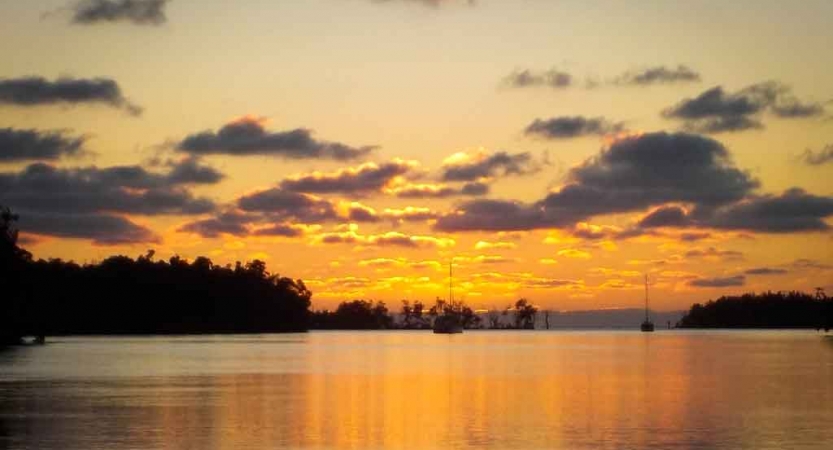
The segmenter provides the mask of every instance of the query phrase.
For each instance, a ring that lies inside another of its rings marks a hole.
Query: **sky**
[[[500,308],[522,296],[547,309],[572,310],[641,307],[648,275],[652,308],[671,311],[724,295],[766,290],[833,290],[833,115],[832,2],[723,1],[387,0],[95,0],[0,0],[0,201],[20,215],[21,244],[37,258],[62,258],[88,264],[117,253],[136,257],[153,248],[158,258],[207,256],[220,265],[261,258],[271,272],[302,279],[313,292],[314,308],[331,308],[340,301],[361,298],[397,303],[403,299],[428,301],[448,295],[448,267],[453,260],[454,296],[478,308]]]

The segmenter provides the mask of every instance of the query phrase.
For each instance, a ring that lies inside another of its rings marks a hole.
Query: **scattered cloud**
[[[387,208],[380,214],[381,218],[394,221],[395,222],[422,222],[436,219],[440,214],[428,208],[408,206],[404,208]]]
[[[694,287],[710,288],[731,287],[745,286],[746,277],[743,275],[737,275],[735,276],[708,278],[699,278],[688,281],[688,285]]]
[[[543,199],[531,204],[507,200],[475,200],[463,203],[454,211],[438,219],[436,229],[444,231],[509,231],[567,227],[594,216],[635,211],[672,202],[689,203],[710,209],[741,200],[760,184],[746,172],[735,168],[725,147],[717,141],[699,135],[660,132],[622,138],[568,172],[565,185]]]
[[[219,154],[236,156],[259,155],[279,157],[290,159],[319,159],[352,160],[366,155],[376,147],[371,146],[355,147],[340,143],[315,140],[310,130],[301,128],[287,131],[271,132],[264,129],[265,119],[248,116],[226,124],[216,132],[212,131],[205,131],[188,136],[176,145],[178,150],[195,155],[204,155]]]
[[[77,78],[61,78],[51,81],[41,77],[28,77],[9,79],[0,79],[0,104],[5,104],[26,107],[44,105],[61,105],[102,104],[126,111],[132,115],[137,116],[142,113],[142,108],[131,102],[123,95],[120,87],[116,81],[106,78],[81,79]]]
[[[329,173],[316,172],[311,174],[298,176],[284,180],[279,184],[283,190],[289,191],[320,194],[327,193],[335,193],[364,195],[381,191],[390,187],[396,181],[417,166],[415,161],[396,160],[382,164],[366,163],[354,168],[348,168]]]
[[[254,220],[252,216],[244,213],[233,211],[221,213],[214,217],[190,222],[180,227],[178,231],[183,232],[194,233],[206,238],[215,238],[225,234],[237,236],[246,236],[250,234],[250,224]]]
[[[363,235],[358,232],[358,227],[352,224],[347,229],[339,231],[319,234],[316,238],[316,242],[324,244],[353,244],[370,247],[399,247],[416,248],[425,247],[446,248],[454,246],[456,243],[453,239],[428,236],[410,235],[397,232],[391,232],[375,235]]]
[[[166,22],[165,7],[169,0],[84,0],[76,2],[71,8],[72,14],[72,23],[82,25],[89,25],[103,23],[126,22],[138,25],[160,25]]]
[[[286,191],[280,188],[273,188],[242,196],[237,201],[237,207],[246,212],[265,213],[279,221],[292,220],[304,223],[320,223],[337,219],[339,217],[335,207],[331,202],[308,194]]]
[[[447,198],[461,196],[482,196],[489,193],[490,189],[488,184],[481,182],[471,182],[465,184],[461,187],[455,187],[442,184],[420,183],[422,184],[405,184],[388,190],[388,192],[400,198],[411,199],[433,199]]]
[[[505,151],[490,154],[483,152],[471,153],[458,153],[446,159],[443,166],[442,181],[474,182],[491,179],[497,177],[526,175],[536,173],[540,170],[540,165],[535,162],[529,152],[511,154]]]
[[[86,137],[73,137],[62,131],[42,131],[31,129],[0,128],[0,163],[7,162],[56,160],[65,156],[76,156],[82,153]]]
[[[162,239],[145,226],[139,225],[124,217],[116,215],[101,213],[78,214],[29,211],[18,209],[21,213],[20,227],[28,232],[38,234],[64,238],[87,239],[98,245],[110,245],[152,243],[160,243]]]
[[[662,115],[667,118],[683,120],[685,129],[695,132],[708,133],[732,132],[753,129],[760,129],[764,127],[759,117],[765,110],[780,118],[803,118],[824,115],[824,106],[820,103],[802,103],[792,93],[791,88],[778,82],[770,81],[749,86],[737,92],[728,93],[720,86],[713,87],[693,98],[688,98],[663,111]]]
[[[679,65],[676,67],[656,66],[637,71],[630,71],[625,73],[614,80],[614,84],[622,85],[645,86],[660,84],[692,83],[701,81],[701,77],[698,72],[684,65]]]
[[[740,260],[744,259],[744,255],[742,252],[729,250],[721,250],[714,247],[710,247],[703,249],[693,249],[688,251],[683,255],[687,258],[691,259],[702,258],[725,261],[732,260]]]
[[[810,231],[823,231],[831,228],[824,220],[833,215],[833,198],[813,195],[798,188],[792,188],[777,196],[773,195],[758,196],[717,210],[704,221],[705,225],[713,228],[754,231],[772,233],[784,233]]]
[[[573,77],[568,73],[555,69],[551,69],[547,71],[539,72],[524,69],[522,70],[516,70],[503,79],[502,85],[513,88],[542,87],[542,86],[557,89],[563,89],[569,87],[573,84]]]
[[[548,119],[535,119],[525,130],[526,136],[535,136],[550,139],[565,139],[576,138],[584,136],[602,136],[623,131],[624,127],[623,123],[615,123],[608,120],[603,117],[562,116]]]
[[[815,152],[810,149],[806,149],[801,158],[804,163],[813,166],[821,166],[829,163],[833,163],[833,144],[828,144],[822,149],[816,152]]]
[[[203,164],[198,158],[193,157],[189,157],[177,162],[169,162],[168,165],[171,169],[167,177],[168,181],[174,184],[217,184],[225,178],[225,174],[214,168]]]
[[[34,163],[18,172],[0,173],[0,188],[7,203],[22,214],[27,211],[74,213],[114,212],[143,215],[182,214],[200,214],[213,211],[215,206],[211,200],[195,197],[183,187],[183,182],[172,176],[176,168],[167,173],[150,172],[140,166],[116,166],[99,169],[95,166],[71,169],[62,169],[43,163]]]
[[[134,242],[158,242],[158,237],[145,227],[136,224],[121,215],[155,216],[160,215],[198,215],[213,211],[216,205],[209,199],[196,197],[185,187],[196,182],[206,182],[210,180],[185,180],[177,175],[177,167],[172,167],[167,173],[151,172],[140,166],[117,166],[104,168],[90,167],[65,169],[42,163],[34,163],[17,172],[0,172],[0,190],[3,194],[3,201],[21,215],[20,227],[30,233],[64,237],[91,239],[98,244],[112,244]]]
[[[787,269],[776,268],[762,267],[760,268],[755,268],[746,270],[743,274],[750,275],[781,275],[789,273]]]

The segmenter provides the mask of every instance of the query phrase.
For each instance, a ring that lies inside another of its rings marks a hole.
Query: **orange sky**
[[[110,17],[84,15],[83,4],[51,0],[0,3],[0,142],[0,201],[20,213],[24,246],[38,257],[92,262],[116,253],[136,256],[153,247],[159,257],[208,255],[219,264],[256,258],[266,260],[271,271],[302,279],[314,290],[314,307],[329,307],[344,299],[425,300],[447,296],[449,260],[454,259],[456,296],[479,308],[502,307],[522,295],[543,307],[567,310],[641,306],[644,274],[651,278],[653,307],[664,310],[687,308],[692,302],[745,291],[828,288],[833,267],[831,220],[833,213],[833,82],[829,57],[831,2],[810,0],[787,8],[780,2],[698,2],[694,4],[518,1],[447,2],[338,0],[251,2],[175,0],[143,15],[125,9]]]

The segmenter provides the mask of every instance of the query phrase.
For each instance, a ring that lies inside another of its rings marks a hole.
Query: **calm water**
[[[649,449],[833,449],[833,340],[811,332],[659,332],[647,336],[636,332],[473,332],[445,337],[425,332],[333,332],[245,337],[60,338],[45,346],[0,351],[0,448],[19,449],[360,449],[492,448],[497,449]]]

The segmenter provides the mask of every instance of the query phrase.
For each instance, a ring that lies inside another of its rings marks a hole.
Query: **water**
[[[833,340],[810,331],[710,332],[663,331],[650,334],[611,331],[505,332],[482,331],[449,336],[420,332],[319,332],[291,335],[125,338],[59,338],[46,346],[0,350],[0,449],[445,449],[487,448],[500,449],[833,449]]]

